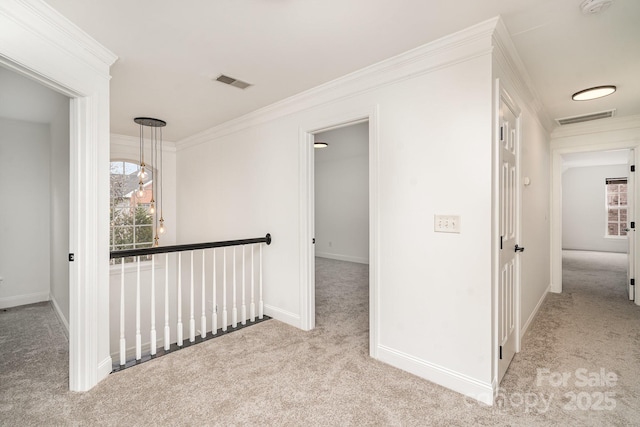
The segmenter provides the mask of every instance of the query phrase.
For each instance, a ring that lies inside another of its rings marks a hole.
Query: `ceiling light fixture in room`
[[[324,142],[314,142],[314,148],[326,148],[328,147],[328,143]]]
[[[596,99],[604,97],[609,95],[615,92],[617,88],[613,85],[604,85],[590,88],[577,92],[572,95],[572,99],[575,101],[583,101]]]
[[[136,192],[137,199],[142,199],[145,195],[145,184],[144,180],[148,177],[147,168],[144,158],[145,149],[144,132],[144,127],[150,127],[150,151],[151,157],[150,162],[153,183],[149,209],[149,213],[154,216],[155,229],[154,246],[159,246],[159,234],[163,234],[165,230],[162,205],[163,200],[162,187],[163,183],[162,168],[163,152],[162,127],[166,127],[166,122],[159,119],[144,117],[138,117],[133,120],[140,126],[140,171],[138,175],[139,181],[139,186]],[[158,211],[160,218],[158,221]]]

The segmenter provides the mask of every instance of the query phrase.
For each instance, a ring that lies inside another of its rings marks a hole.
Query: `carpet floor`
[[[316,259],[317,328],[307,333],[273,319],[109,376],[88,393],[68,392],[68,343],[53,309],[46,303],[0,311],[0,426],[91,425],[256,425],[298,426],[350,425],[433,426],[608,425],[624,426],[640,424],[640,308],[627,300],[625,293],[625,257],[584,252],[565,253],[564,294],[549,294],[527,333],[520,353],[516,355],[503,381],[496,405],[490,407],[368,357],[368,266],[320,258]]]

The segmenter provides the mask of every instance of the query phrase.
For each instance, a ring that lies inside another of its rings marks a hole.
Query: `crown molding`
[[[109,78],[109,67],[116,61],[118,57],[42,0],[7,0],[0,2],[0,22],[4,20],[18,26],[22,30],[43,40],[48,44],[62,49],[72,56],[88,65],[105,77]],[[0,31],[0,35],[12,36],[10,25],[3,25],[5,29]]]
[[[110,136],[110,146],[112,147],[116,146],[121,148],[125,150],[130,149],[134,149],[137,153],[139,150],[139,144],[140,140],[139,137],[135,137],[126,135],[111,133]],[[168,141],[163,139],[163,151],[168,152],[176,152],[176,143],[172,141]]]
[[[494,53],[494,57],[506,74],[520,96],[524,104],[532,108],[540,124],[550,133],[551,133],[555,126],[555,122],[551,120],[539,97],[525,66],[520,57],[517,51],[509,33],[502,19],[498,17],[495,30],[492,36],[492,40],[495,48]]]
[[[606,132],[634,129],[638,129],[640,132],[640,115],[632,115],[628,116],[614,117],[606,119],[596,120],[591,122],[587,122],[562,126],[555,129],[551,134],[551,138],[554,139]]]
[[[350,97],[406,79],[441,69],[482,56],[492,54],[491,37],[500,18],[496,17],[372,65],[265,107],[176,142],[178,151],[207,142],[220,137],[297,112]]]

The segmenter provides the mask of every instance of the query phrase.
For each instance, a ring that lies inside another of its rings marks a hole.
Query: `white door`
[[[634,301],[635,297],[635,288],[634,284],[635,280],[634,276],[635,272],[635,221],[634,217],[635,205],[635,199],[634,195],[635,183],[634,181],[635,177],[635,150],[629,150],[628,170],[627,189],[627,229],[626,227],[628,244],[628,278],[627,282],[629,299]]]
[[[517,330],[516,325],[519,272],[517,254],[525,249],[518,247],[519,214],[518,209],[518,183],[517,152],[519,145],[519,132],[516,114],[505,100],[502,93],[500,100],[500,127],[498,136],[500,173],[499,182],[499,222],[500,244],[498,288],[498,336],[499,340],[498,359],[499,382],[501,381],[509,365],[517,350],[516,339]]]

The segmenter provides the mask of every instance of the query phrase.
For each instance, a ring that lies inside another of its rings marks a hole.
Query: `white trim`
[[[330,259],[349,262],[364,264],[369,264],[369,259],[362,257],[356,257],[354,256],[337,254],[325,252],[321,252],[315,251],[315,257],[325,258]]]
[[[314,181],[313,134],[330,129],[368,121],[369,125],[369,258],[369,342],[370,356],[376,359],[380,327],[379,320],[379,291],[378,287],[380,262],[379,257],[379,230],[378,209],[379,143],[379,107],[378,104],[362,110],[356,110],[326,118],[320,121],[301,126],[299,133],[300,167],[300,207],[299,211],[300,235],[300,276],[301,330],[312,330],[315,326],[315,253],[312,242],[314,238]]]
[[[299,133],[299,198],[300,202],[299,211],[299,221],[300,285],[300,328],[306,331],[315,329],[315,286],[314,253],[311,246],[314,238],[314,197],[314,167],[312,142],[314,138],[311,130],[307,131],[300,128]]]
[[[301,317],[294,313],[288,311],[268,304],[264,304],[264,310],[265,314],[275,319],[295,327],[301,328]]]
[[[99,378],[104,378],[110,374],[113,371],[112,358],[110,354],[109,356],[105,358],[100,362],[99,362],[97,367],[98,375]]]
[[[521,329],[520,334],[521,340],[525,335],[530,325],[536,316],[538,312],[545,300],[551,288],[551,284],[550,283],[544,292],[542,296],[536,305],[534,309],[522,328]]]
[[[44,292],[41,292],[0,298],[0,309],[11,308],[29,304],[37,303],[47,301],[49,300],[49,292],[48,291]]]
[[[53,295],[52,293],[50,296],[50,300],[56,314],[64,328],[65,335],[68,340],[69,336],[69,325],[68,321],[65,317],[61,310],[57,301]]]
[[[0,63],[70,97],[70,228],[69,249],[77,258],[70,264],[69,363],[69,383],[71,391],[87,391],[110,372],[101,367],[105,360],[109,359],[109,276],[108,272],[109,176],[108,166],[109,150],[109,67],[118,58],[41,0],[8,0],[0,3]]]
[[[287,115],[375,89],[402,80],[445,68],[466,61],[489,54],[492,49],[487,40],[494,30],[500,18],[494,17],[478,24],[359,70],[272,104],[179,141],[176,144],[178,150],[202,144],[256,125],[268,122]]]
[[[379,360],[386,363],[457,392],[489,405],[493,405],[495,389],[493,384],[480,381],[466,375],[429,362],[380,344],[377,352]]]
[[[134,156],[133,160],[139,160],[139,145],[140,141],[139,137],[134,137],[126,135],[111,133],[110,136],[110,147],[116,147],[122,151],[119,152],[125,152],[130,151]],[[175,152],[177,151],[175,142],[169,141],[163,139],[162,150],[164,152]],[[120,159],[114,158],[113,161],[116,161]],[[127,161],[132,159],[123,159]]]

